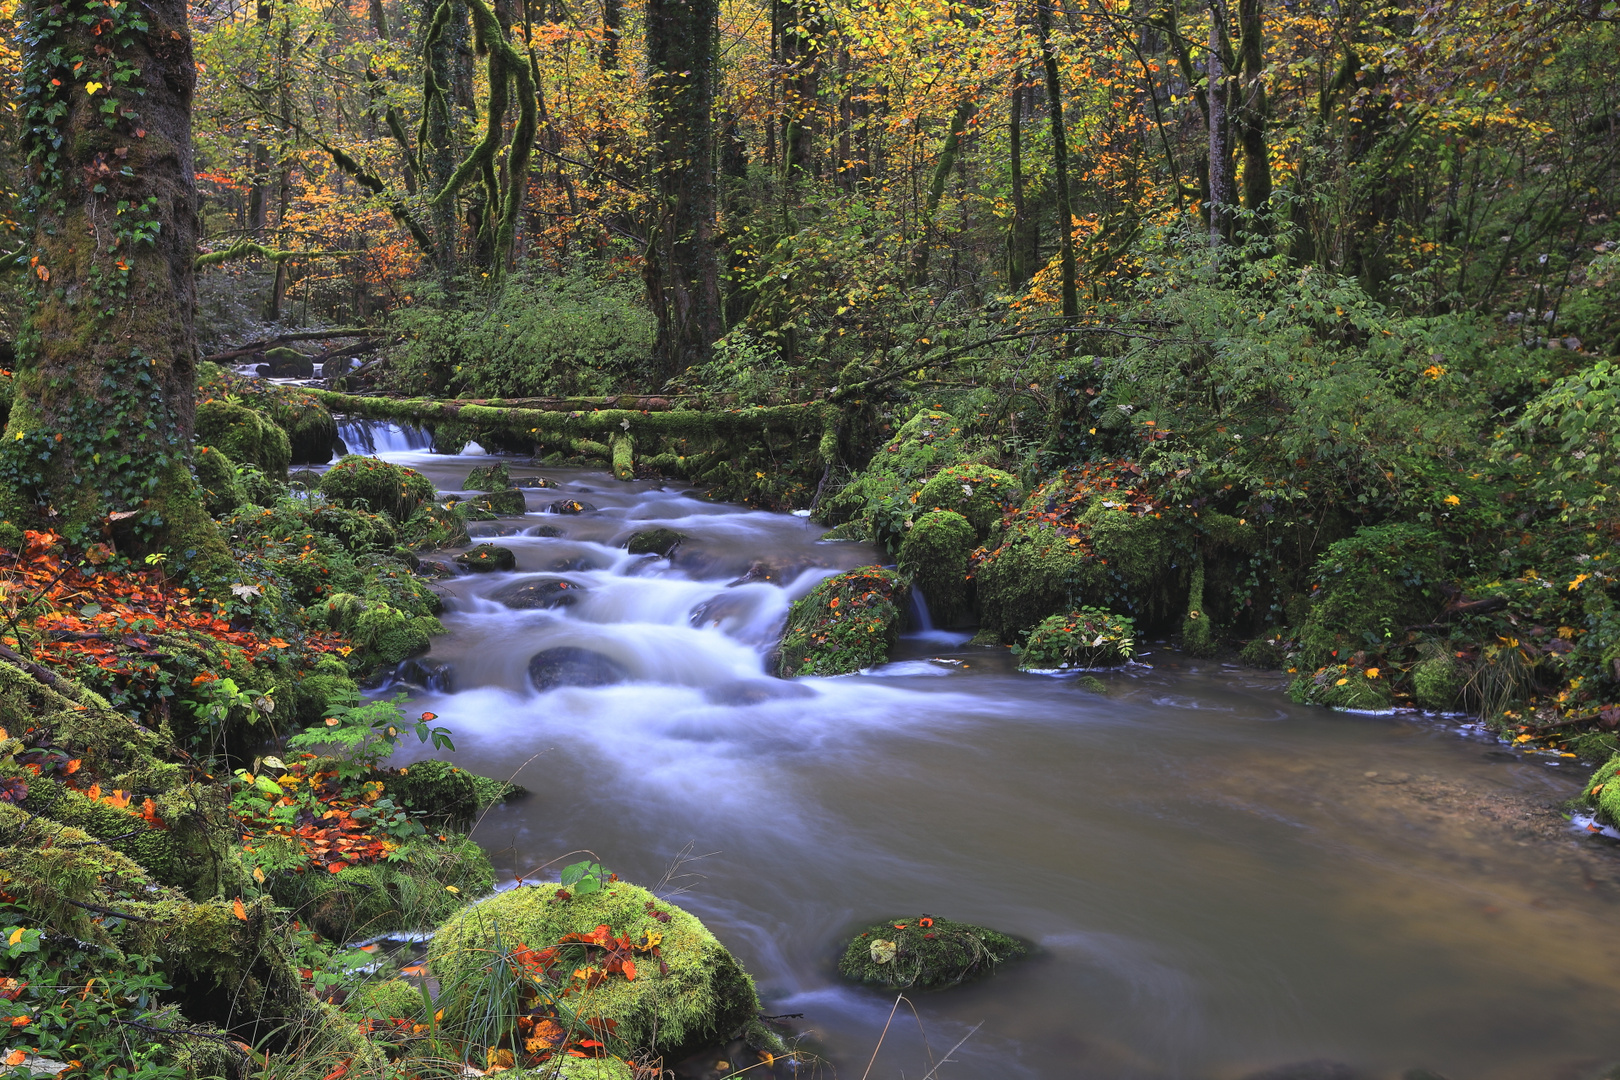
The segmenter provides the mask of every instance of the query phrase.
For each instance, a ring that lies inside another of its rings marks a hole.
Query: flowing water
[[[942,1052],[982,1021],[942,1077],[1234,1078],[1294,1061],[1345,1062],[1361,1075],[1393,1078],[1418,1065],[1457,1080],[1592,1077],[1620,1055],[1620,939],[1612,932],[1620,898],[1609,842],[1520,812],[1525,803],[1555,804],[1575,794],[1585,770],[1522,757],[1432,720],[1344,715],[1290,704],[1279,676],[1185,658],[1147,643],[1146,665],[1104,675],[1108,696],[1089,694],[1069,680],[1015,672],[1006,651],[966,646],[963,635],[928,630],[903,638],[896,662],[860,676],[781,683],[765,676],[764,660],[789,603],[827,574],[877,559],[867,546],[821,542],[807,519],[709,503],[677,486],[616,482],[603,473],[519,467],[563,484],[529,492],[530,515],[478,527],[516,552],[518,572],[447,581],[447,629],[428,659],[449,666],[450,689],[413,695],[454,731],[461,765],[526,784],[531,796],[490,812],[475,833],[505,877],[530,876],[574,849],[588,849],[627,880],[671,884],[756,976],[769,1013],[804,1013],[794,1025],[842,1076],[862,1077],[894,998],[840,982],[833,965],[847,934],[865,922],[925,912],[988,925],[1035,942],[1036,954],[970,986],[913,997],[922,1025],[905,1010],[884,1038],[871,1077],[921,1077]],[[590,649],[623,666],[629,682],[537,692],[527,678],[530,656],[557,646]],[[567,609],[512,611],[489,598],[497,589],[539,576],[564,578],[584,596]],[[398,434],[371,443],[453,490],[482,458],[434,456],[404,445]],[[690,536],[670,560],[625,553],[628,534],[658,524]],[[578,517],[539,512],[560,497],[597,506]]]

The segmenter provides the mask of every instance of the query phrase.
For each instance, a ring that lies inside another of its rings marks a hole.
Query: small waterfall
[[[339,435],[350,453],[372,456],[394,453],[420,452],[430,449],[431,438],[425,431],[413,425],[406,426],[391,422],[346,418],[338,423]]]
[[[910,639],[951,647],[960,646],[972,638],[971,633],[938,629],[934,626],[926,600],[919,589],[914,587],[909,590],[909,614],[911,626],[903,636]]]

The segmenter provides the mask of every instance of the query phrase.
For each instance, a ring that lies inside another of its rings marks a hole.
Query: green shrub
[[[434,487],[426,477],[416,471],[375,458],[346,454],[323,475],[319,489],[327,499],[341,506],[387,513],[397,522],[406,522],[420,505],[433,499]]]
[[[921,988],[930,989],[954,985],[993,970],[996,965],[1025,954],[1025,945],[1017,939],[983,927],[924,915],[898,918],[874,925],[853,937],[838,964],[840,974],[852,980],[889,989]]]
[[[1344,664],[1325,665],[1310,675],[1300,675],[1289,684],[1288,693],[1299,704],[1315,704],[1343,710],[1366,711],[1382,711],[1391,707],[1393,696],[1389,681],[1378,668],[1362,668]]]
[[[273,479],[285,480],[290,459],[290,445],[287,435],[264,414],[242,405],[211,399],[197,406],[195,429],[197,442],[223,451],[233,462],[257,465]]]
[[[1025,496],[1022,486],[1009,474],[982,464],[969,463],[943,468],[923,485],[917,494],[915,504],[919,510],[943,509],[956,511],[972,524],[977,541],[983,542],[1008,507],[1020,504]]]
[[[975,545],[974,527],[962,514],[952,510],[931,510],[916,518],[901,543],[898,555],[898,567],[921,592],[935,621],[943,625],[950,625],[967,613],[970,606],[969,562]]]
[[[885,661],[898,636],[899,612],[896,602],[906,585],[896,572],[869,565],[823,580],[808,595],[792,604],[776,663],[781,676],[849,674]]]
[[[1018,667],[1023,670],[1047,670],[1065,668],[1093,668],[1127,662],[1135,652],[1135,630],[1131,619],[1097,608],[1083,608],[1067,615],[1054,615],[1043,620],[1031,631],[1025,644],[1018,649]]]
[[[1467,674],[1451,656],[1437,656],[1421,661],[1412,670],[1413,696],[1420,707],[1433,711],[1445,711],[1455,708],[1467,683]]]

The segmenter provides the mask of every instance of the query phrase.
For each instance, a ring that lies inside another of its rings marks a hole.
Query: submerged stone
[[[650,554],[666,557],[687,538],[683,533],[667,528],[655,528],[636,532],[626,541],[626,549],[631,555]]]
[[[563,579],[540,579],[515,583],[490,594],[490,599],[516,610],[547,609],[572,606],[587,592],[585,587]]]
[[[531,683],[542,692],[563,686],[590,687],[609,685],[629,680],[629,672],[622,664],[600,653],[580,647],[564,646],[548,649],[534,655],[527,666]]]
[[[736,707],[753,705],[774,700],[801,699],[816,696],[814,691],[803,685],[779,680],[738,680],[707,688],[704,692],[704,700],[711,704]]]
[[[1024,954],[1027,950],[1023,941],[984,927],[926,915],[892,919],[869,927],[852,938],[839,963],[840,974],[855,981],[887,988],[939,988],[957,984],[992,970],[996,965]]]
[[[533,489],[556,488],[560,486],[557,482],[544,477],[533,476],[515,477],[510,479],[511,486],[519,488]]]
[[[553,502],[546,507],[546,512],[555,514],[574,515],[590,512],[594,512],[598,509],[595,505],[577,500],[559,500]]]
[[[510,549],[491,544],[484,543],[454,557],[454,561],[462,567],[479,572],[509,571],[514,569],[516,564],[515,555]]]
[[[445,693],[453,693],[455,688],[453,668],[448,663],[417,657],[402,661],[396,671],[396,678],[405,683],[428,690]]]

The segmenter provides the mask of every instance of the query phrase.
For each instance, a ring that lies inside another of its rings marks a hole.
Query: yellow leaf
[[[103,83],[93,81],[86,84],[86,88],[87,94],[93,96],[96,92],[104,87]]]
[[[1348,678],[1341,678],[1336,681],[1335,686],[1340,686],[1344,685],[1349,681]]]
[[[8,940],[8,945],[16,945],[21,941],[24,931],[23,927],[18,927],[10,936]]]
[[[1376,667],[1368,667],[1365,672],[1367,678],[1372,679],[1378,678],[1380,674],[1380,669]]]
[[[1460,504],[1460,498],[1455,495],[1448,495],[1443,500],[1446,504],[1455,506]]]
[[[266,878],[265,874],[262,867],[255,867],[252,875],[255,881],[260,884],[263,884]]]
[[[896,942],[878,939],[872,942],[869,949],[872,960],[878,964],[890,963],[894,960],[897,952]]]

